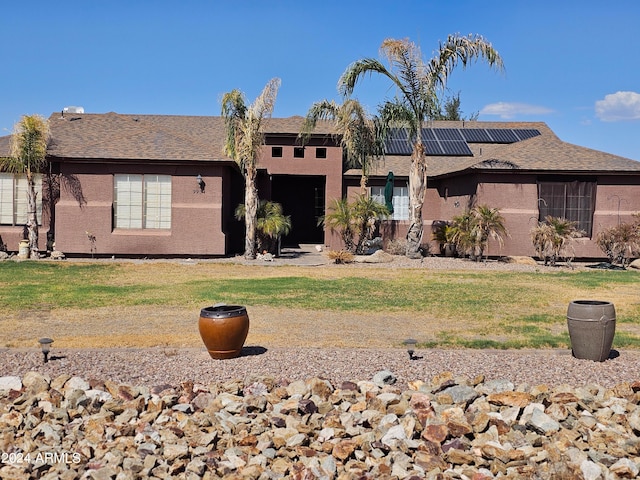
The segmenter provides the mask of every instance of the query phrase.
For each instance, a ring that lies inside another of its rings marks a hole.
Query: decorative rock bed
[[[439,374],[428,384],[421,381],[410,382],[406,391],[394,386],[391,372],[381,372],[370,381],[346,382],[335,386],[319,377],[289,382],[263,378],[207,385],[186,382],[178,387],[163,385],[149,388],[63,376],[51,379],[31,371],[22,377],[0,377],[0,478],[95,479],[154,478],[344,479],[441,478],[463,479],[516,478],[582,478],[589,480],[637,477],[640,471],[640,382],[621,384],[609,389],[595,385],[520,388],[505,380],[455,378],[451,373]]]

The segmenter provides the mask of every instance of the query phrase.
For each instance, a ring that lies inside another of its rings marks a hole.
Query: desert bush
[[[404,255],[406,251],[406,239],[392,239],[386,243],[384,250],[388,253],[392,255]]]
[[[354,260],[354,255],[350,252],[345,250],[341,250],[337,251],[333,250],[327,253],[328,258],[333,261],[337,264],[343,264],[352,263]]]
[[[631,259],[640,255],[640,223],[622,223],[617,226],[611,227],[603,230],[597,235],[596,242],[598,246],[608,258],[610,264],[620,264],[624,269]]]
[[[573,258],[573,252],[571,243],[573,239],[583,236],[585,232],[577,228],[577,222],[570,221],[564,218],[547,216],[543,222],[539,222],[530,232],[532,242],[538,257],[543,260],[545,265],[549,264],[554,266],[558,260],[564,260],[570,263]]]

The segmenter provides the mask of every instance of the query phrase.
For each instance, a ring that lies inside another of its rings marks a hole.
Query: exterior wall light
[[[45,337],[38,340],[41,346],[42,352],[44,357],[43,362],[46,363],[48,362],[48,356],[50,351],[50,347],[53,342],[53,339]]]
[[[206,184],[200,174],[198,174],[196,178],[199,189],[199,193],[205,193],[205,190]]]

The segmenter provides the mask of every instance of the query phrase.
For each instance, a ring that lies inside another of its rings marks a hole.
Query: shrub
[[[570,221],[564,218],[547,216],[543,222],[539,222],[530,232],[533,245],[539,258],[543,260],[545,265],[550,264],[554,266],[558,260],[563,259],[569,263],[573,257],[572,247],[571,243],[573,239],[584,236],[585,232],[577,228],[577,222]]]
[[[599,247],[607,257],[611,264],[619,264],[624,268],[629,263],[630,259],[640,255],[640,223],[628,224],[630,223],[621,223],[620,225],[603,230],[597,235],[596,242]]]
[[[334,261],[334,263],[339,264],[343,264],[352,263],[354,260],[354,255],[350,252],[343,250],[336,251],[332,250],[327,253],[329,259]]]
[[[404,255],[406,251],[406,239],[394,239],[388,242],[387,242],[386,246],[384,250],[388,253],[392,255]]]

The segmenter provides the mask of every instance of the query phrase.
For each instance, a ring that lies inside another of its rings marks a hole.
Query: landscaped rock
[[[377,250],[369,255],[355,255],[353,261],[359,263],[388,263],[394,261],[394,256],[382,250]]]
[[[0,478],[188,478],[410,478],[581,478],[590,480],[637,477],[640,473],[640,412],[638,392],[640,384],[623,384],[607,389],[592,384],[579,387],[516,386],[507,381],[457,378],[445,372],[428,381],[411,382],[413,389],[404,391],[394,385],[392,372],[382,371],[372,381],[344,382],[338,388],[319,378],[289,382],[270,379],[205,386],[187,382],[179,386],[138,387],[66,376],[51,380],[33,371],[20,377],[0,377],[0,450],[50,458],[35,464],[5,462],[0,468]]]
[[[14,390],[16,391],[21,390],[23,384],[21,378],[16,376],[5,376],[0,378],[0,391],[5,391]]]
[[[499,260],[506,263],[510,263],[526,265],[537,265],[537,262],[532,257],[524,256],[506,256],[499,259]]]

